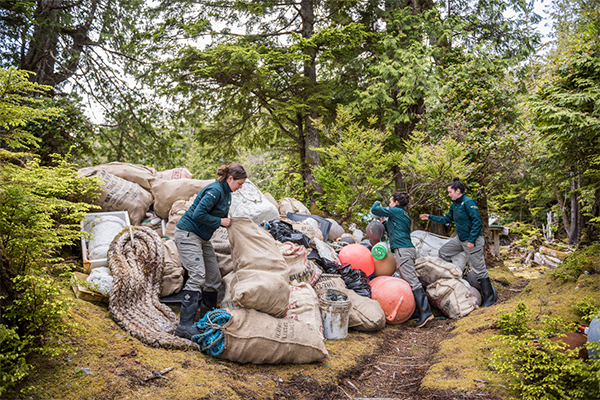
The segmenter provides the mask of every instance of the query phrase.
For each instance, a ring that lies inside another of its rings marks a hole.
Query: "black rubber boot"
[[[497,300],[497,293],[495,289],[492,285],[490,281],[489,277],[481,279],[478,280],[480,285],[480,289],[482,297],[482,302],[481,307],[488,307],[495,304]]]
[[[174,335],[184,338],[189,339],[194,335],[201,333],[194,325],[194,320],[197,312],[200,293],[193,291],[182,291],[183,295],[180,311],[180,322],[175,331]]]
[[[414,326],[418,328],[423,327],[426,323],[434,318],[426,295],[422,287],[417,289],[413,289],[414,296],[416,305],[415,312],[418,316],[418,320]]]
[[[215,306],[216,308],[217,302],[218,292],[207,292],[203,290],[202,293],[202,301],[200,305],[200,318],[203,318],[207,312],[211,311]]]

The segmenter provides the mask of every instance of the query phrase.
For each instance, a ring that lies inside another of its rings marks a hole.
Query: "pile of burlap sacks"
[[[341,235],[344,231],[335,223],[326,238],[310,218],[305,222],[286,221],[310,239],[310,248],[291,242],[279,243],[260,225],[274,219],[286,220],[287,213],[310,214],[307,208],[299,201],[289,198],[277,201],[267,193],[263,193],[248,179],[241,190],[233,193],[230,211],[232,222],[231,227],[218,229],[211,238],[223,280],[219,295],[220,307],[231,313],[231,319],[222,329],[225,341],[225,351],[218,357],[242,363],[304,363],[325,360],[328,356],[324,341],[318,296],[331,288],[345,291],[352,304],[349,317],[349,328],[361,331],[377,331],[383,329],[386,322],[385,315],[378,302],[367,297],[362,297],[346,287],[340,276],[326,274],[306,255],[318,246],[320,252],[335,254],[336,250],[325,242]],[[132,225],[145,225],[155,228],[164,239],[164,265],[161,297],[179,292],[183,284],[185,272],[179,259],[176,245],[171,239],[177,222],[193,202],[197,193],[213,180],[191,180],[191,174],[185,167],[159,172],[144,166],[121,163],[112,163],[81,169],[80,176],[97,176],[102,182],[102,192],[97,204],[105,211],[127,211]]]

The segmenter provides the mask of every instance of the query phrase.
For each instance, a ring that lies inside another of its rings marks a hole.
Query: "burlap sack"
[[[431,284],[427,288],[427,295],[431,303],[443,312],[448,318],[459,318],[467,315],[475,309],[475,302],[472,298],[472,293],[465,283],[458,279],[441,279]]]
[[[300,222],[293,222],[292,225],[293,229],[300,231],[302,233],[307,236],[311,240],[315,238],[320,240],[323,241],[323,234],[319,228]]]
[[[224,296],[221,303],[221,307],[226,307],[227,305],[231,306],[232,304],[232,296],[231,291],[232,293],[231,287],[233,280],[235,276],[235,272],[232,272],[222,277],[222,284],[223,284],[225,288],[224,292]]]
[[[162,283],[162,287],[160,297],[168,296],[174,293],[179,293],[183,285],[184,279],[184,269],[179,257],[177,246],[173,240],[168,240],[163,243],[164,247],[164,265]]]
[[[235,274],[232,284],[232,299],[237,305],[266,313],[278,317],[284,316],[287,311],[289,300],[289,292],[288,285],[289,269],[283,257],[279,251],[275,241],[268,231],[263,229],[246,217],[234,217],[228,231]]]
[[[260,224],[264,221],[270,221],[279,218],[279,214],[277,209],[253,183],[247,178],[242,188],[233,193],[229,215],[232,217],[248,217],[257,224]]]
[[[321,269],[310,260],[308,260],[306,248],[301,245],[289,242],[286,242],[282,244],[278,244],[278,247],[289,268],[289,281],[290,283],[294,281],[308,283],[312,286],[316,283],[322,273]]]
[[[309,210],[303,203],[296,199],[287,197],[280,200],[278,207],[279,214],[286,217],[288,212],[300,214],[310,215],[311,214]]]
[[[271,364],[293,363],[298,364],[324,361],[329,357],[321,334],[305,323],[287,318],[275,318],[269,315],[249,309],[227,309],[232,318],[221,329],[224,335],[225,350],[217,357],[240,363]]]
[[[181,167],[172,169],[156,172],[156,179],[170,180],[185,179],[192,179],[192,174],[186,167]]]
[[[224,277],[234,270],[233,261],[231,254],[231,246],[229,242],[229,236],[226,228],[220,226],[214,233],[210,240],[216,254],[217,260],[221,274]]]
[[[152,194],[142,188],[139,184],[122,179],[103,170],[92,170],[81,176],[98,177],[102,181],[100,196],[96,203],[101,207],[101,210],[106,212],[113,211],[126,211],[128,212],[131,225],[138,225],[140,224],[153,200]]]
[[[314,287],[315,293],[319,296],[327,291],[327,289],[336,289],[346,293],[352,304],[349,317],[349,327],[359,331],[367,332],[380,330],[384,328],[386,323],[385,314],[378,301],[365,297],[359,295],[351,289],[347,289],[343,280],[339,275],[329,274],[322,274]]]
[[[313,246],[313,243],[320,257],[327,259],[327,260],[341,264],[341,263],[335,250],[330,245],[323,241],[316,238],[311,241],[311,246]]]
[[[156,215],[162,218],[169,218],[169,212],[174,202],[180,200],[188,200],[209,184],[215,181],[213,180],[205,180],[183,179],[170,180],[160,179],[153,179],[151,182],[151,188],[155,201],[154,207]]]
[[[420,257],[415,260],[416,273],[421,280],[428,284],[435,282],[440,279],[450,279],[452,278],[457,279],[462,277],[462,271],[460,267],[451,263],[445,261],[437,257]]]
[[[181,218],[185,213],[191,206],[195,200],[198,194],[194,194],[190,199],[186,200],[178,200],[173,203],[170,209],[164,235],[169,238],[173,238],[175,229],[177,224]]]
[[[288,311],[284,318],[289,318],[306,323],[316,331],[323,335],[322,319],[319,305],[319,301],[315,292],[311,285],[305,282],[300,282],[294,281],[290,286],[290,302],[288,307]]]
[[[109,163],[81,169],[78,172],[80,176],[88,176],[92,171],[99,170],[103,170],[110,174],[117,176],[128,181],[137,183],[143,188],[148,191],[152,190],[149,181],[156,176],[156,170],[142,165],[117,162],[113,162]]]
[[[269,193],[267,191],[264,195],[270,203],[274,205],[277,209],[278,206],[278,203],[276,199]]]

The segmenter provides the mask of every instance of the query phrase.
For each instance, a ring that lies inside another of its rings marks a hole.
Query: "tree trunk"
[[[487,195],[484,189],[480,189],[480,196],[477,202],[480,215],[482,223],[482,233],[484,237],[485,242],[484,247],[484,256],[487,264],[491,264],[495,263],[498,259],[494,251],[493,240],[491,236],[491,232],[489,226],[489,210],[488,206]]]
[[[578,244],[579,240],[580,226],[579,227],[580,217],[580,206],[578,201],[577,194],[578,185],[577,178],[573,176],[570,183],[571,191],[571,224],[569,234],[569,244],[574,245]]]
[[[304,178],[305,184],[310,193],[311,202],[314,202],[314,196],[315,192],[322,192],[322,188],[315,180],[313,173],[313,168],[321,165],[320,154],[312,149],[319,147],[320,143],[319,132],[312,121],[319,116],[317,110],[311,109],[304,118],[304,133],[305,140],[304,153],[306,165],[306,170]],[[300,4],[300,15],[302,19],[302,37],[306,39],[311,38],[314,32],[314,5],[313,0],[302,0]],[[316,72],[316,50],[313,48],[308,48],[304,53],[309,57],[304,62],[304,75],[310,82],[309,91],[316,86],[317,79]]]

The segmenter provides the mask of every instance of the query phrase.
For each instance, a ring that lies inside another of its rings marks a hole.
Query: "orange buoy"
[[[376,277],[381,276],[392,276],[396,270],[397,266],[396,259],[392,252],[388,252],[384,258],[380,260],[374,259],[374,272]]]
[[[338,255],[340,262],[351,264],[352,269],[361,269],[369,278],[374,272],[374,261],[370,250],[366,247],[360,244],[350,244],[342,248]]]
[[[408,320],[413,313],[416,305],[411,287],[407,282],[402,279],[389,276],[380,276],[370,281],[371,291],[371,298],[378,301],[386,317],[387,323],[394,324],[399,324]]]

